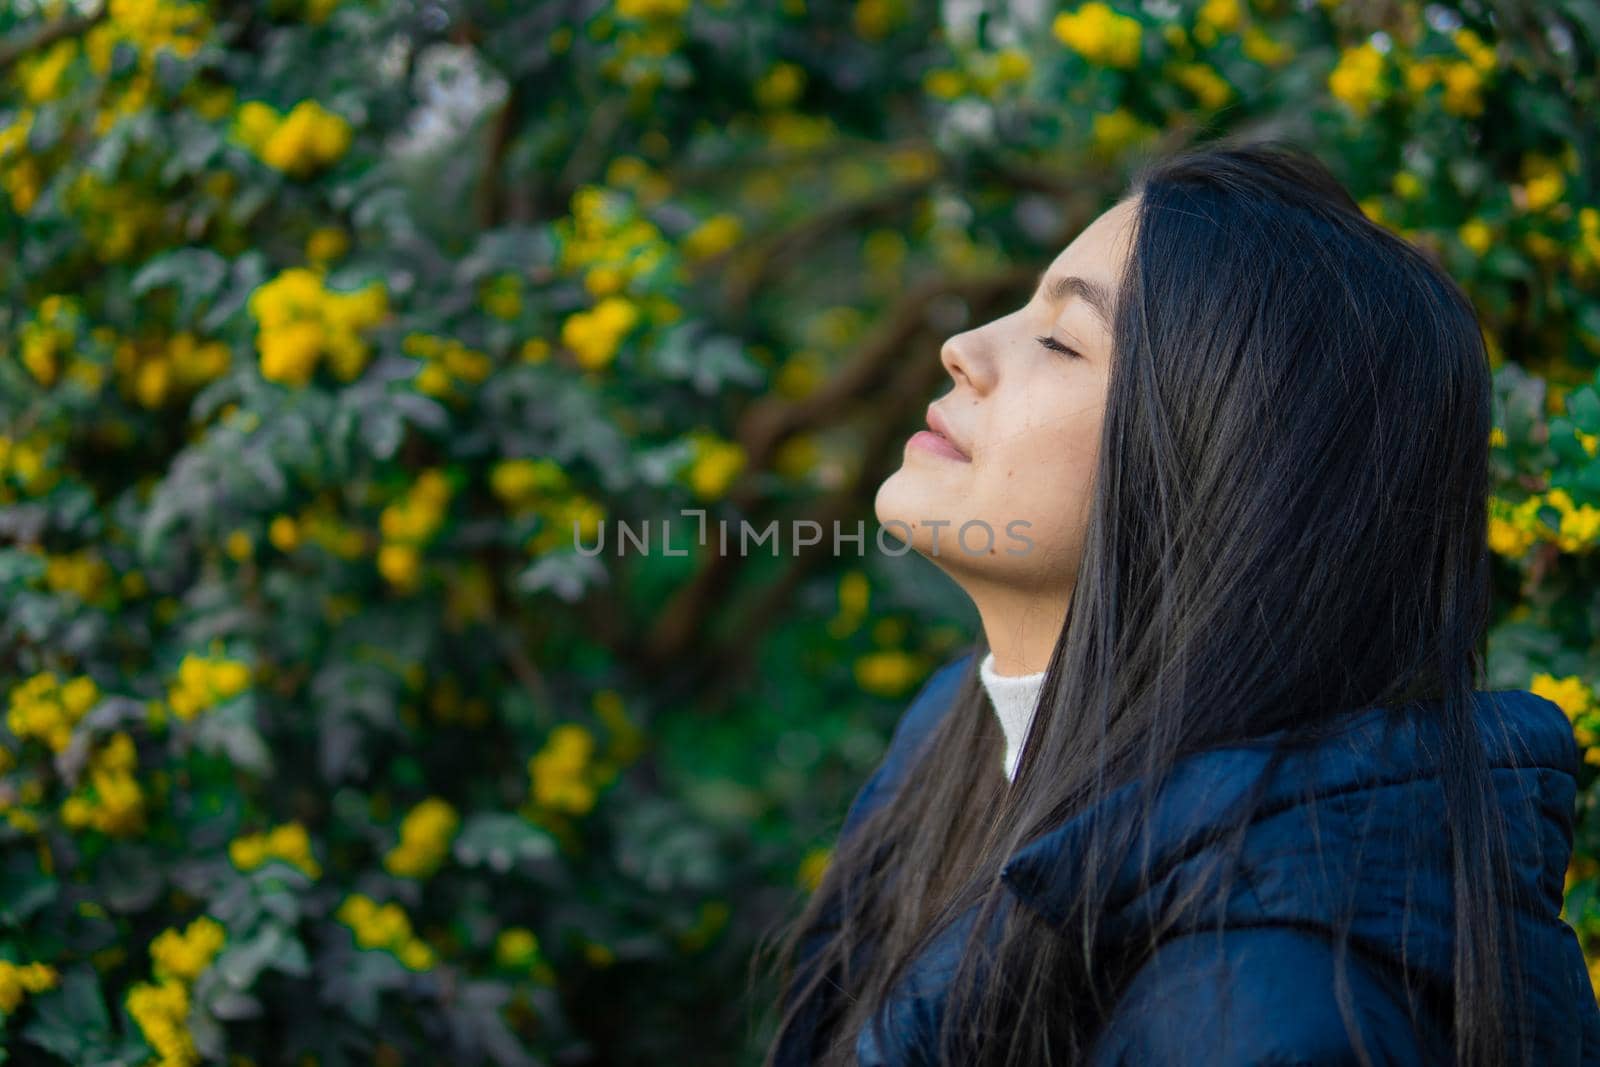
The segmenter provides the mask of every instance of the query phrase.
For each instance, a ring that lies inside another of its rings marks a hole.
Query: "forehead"
[[[1114,292],[1129,246],[1137,203],[1132,197],[1114,205],[1101,214],[1079,233],[1057,256],[1051,265],[1050,273],[1056,275],[1074,274],[1100,282]]]

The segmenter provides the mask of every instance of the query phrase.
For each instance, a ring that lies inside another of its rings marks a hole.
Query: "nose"
[[[986,391],[988,378],[987,364],[980,352],[981,341],[976,330],[968,330],[954,335],[947,339],[941,348],[940,357],[946,370],[958,387],[965,382],[977,392]]]

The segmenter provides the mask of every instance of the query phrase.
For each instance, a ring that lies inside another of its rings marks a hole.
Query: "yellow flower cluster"
[[[527,549],[537,555],[572,542],[572,531],[576,528],[576,537],[587,543],[593,542],[606,511],[598,502],[572,489],[566,474],[554,461],[547,459],[518,458],[499,462],[490,473],[491,488],[514,515],[539,514],[544,520],[538,533],[528,540]]]
[[[854,672],[857,683],[863,690],[885,697],[898,697],[914,686],[923,676],[925,667],[919,658],[903,650],[887,649],[865,654],[857,659],[854,666]]]
[[[116,346],[113,364],[121,393],[146,409],[159,409],[175,394],[190,392],[224,374],[231,364],[231,350],[221,341],[204,341],[189,331],[182,331],[170,337],[147,341],[121,340]]]
[[[38,993],[55,987],[58,982],[58,974],[52,966],[41,962],[34,962],[20,965],[10,960],[0,960],[0,1011],[10,1014],[16,1011],[26,993]]]
[[[1560,202],[1566,190],[1566,181],[1562,161],[1531,153],[1523,159],[1521,168],[1523,180],[1522,186],[1524,207],[1531,212],[1542,211]]]
[[[228,851],[231,862],[241,871],[249,871],[257,869],[274,859],[282,860],[314,879],[320,877],[322,871],[312,849],[309,835],[305,827],[296,820],[276,826],[265,832],[242,835],[229,843]]]
[[[435,963],[435,955],[430,946],[413,934],[409,919],[397,903],[390,902],[380,905],[366,894],[354,893],[347,897],[336,910],[336,918],[353,930],[358,945],[363,949],[380,948],[392,952],[404,966],[415,971],[425,970]]]
[[[640,317],[639,308],[626,297],[614,294],[605,297],[593,308],[572,314],[562,323],[561,343],[572,350],[581,366],[589,370],[598,370],[606,366],[614,359],[623,338],[633,329]]]
[[[62,821],[74,830],[93,829],[110,836],[126,836],[141,833],[145,827],[145,802],[143,793],[134,774],[137,764],[136,750],[130,734],[118,731],[90,757],[87,780],[63,800],[61,808]]]
[[[880,41],[898,26],[906,21],[910,14],[909,5],[903,0],[856,0],[852,11],[851,22],[856,34],[865,40],[874,42]]]
[[[688,0],[617,0],[614,10],[619,17],[640,20],[682,17],[687,11],[689,5]]]
[[[112,572],[104,560],[92,549],[87,548],[69,553],[51,554],[36,546],[30,546],[27,550],[44,557],[46,567],[44,577],[46,586],[52,591],[68,593],[87,603],[95,603],[111,588]]]
[[[486,353],[469,347],[457,339],[413,331],[402,340],[402,352],[425,362],[415,376],[414,383],[418,391],[442,399],[452,399],[459,396],[458,387],[461,383],[474,384],[484,381],[492,371],[492,361]]]
[[[1112,157],[1155,136],[1157,131],[1154,127],[1141,121],[1127,108],[1119,106],[1111,111],[1096,114],[1092,120],[1091,131],[1092,146],[1097,154]]]
[[[1493,233],[1489,225],[1481,219],[1474,218],[1466,221],[1458,227],[1457,234],[1463,245],[1477,256],[1483,256],[1491,246],[1493,241]]]
[[[1197,30],[1211,31],[1215,34],[1237,33],[1243,21],[1244,12],[1241,0],[1205,0],[1196,14],[1196,24]],[[1215,41],[1201,38],[1201,43],[1209,46]],[[1195,35],[1200,38],[1200,32]]]
[[[1593,689],[1578,676],[1574,675],[1558,678],[1548,673],[1538,673],[1532,680],[1530,691],[1559,705],[1573,725],[1575,738],[1584,754],[1584,762],[1600,766],[1600,727],[1600,704]]]
[[[479,288],[479,301],[484,310],[494,317],[509,321],[519,317],[523,309],[521,284],[518,275],[513,272],[501,272],[481,282]]]
[[[238,695],[250,686],[250,668],[246,663],[221,657],[207,657],[189,652],[180,662],[176,678],[168,691],[167,702],[173,713],[183,720],[191,720],[201,713]]]
[[[59,480],[60,472],[49,463],[50,443],[43,433],[36,433],[22,440],[0,434],[0,503],[14,502],[17,490],[30,496],[38,496],[46,492]]]
[[[154,975],[158,978],[170,978],[185,982],[192,982],[210,965],[225,943],[225,930],[221,923],[203,914],[194,920],[181,932],[173,927],[165,930],[152,941],[150,948]]]
[[[1578,211],[1579,232],[1578,241],[1579,254],[1575,258],[1580,270],[1580,275],[1590,273],[1600,266],[1600,208],[1585,206]],[[3,455],[3,443],[0,443],[0,455]],[[0,471],[3,471],[3,462],[0,462]]]
[[[588,812],[595,803],[599,781],[593,765],[595,737],[579,724],[560,724],[552,730],[543,748],[528,760],[532,799],[539,808],[550,811],[580,814]]]
[[[441,798],[431,797],[417,804],[402,820],[399,842],[384,856],[384,868],[398,877],[425,878],[435,873],[448,854],[450,844],[460,821],[455,809]]]
[[[495,945],[495,960],[499,966],[508,970],[530,973],[536,981],[548,983],[554,980],[554,972],[541,956],[539,941],[532,931],[524,927],[506,927],[497,935]]]
[[[778,61],[754,85],[753,94],[758,105],[763,108],[773,109],[789,107],[801,96],[806,80],[804,68],[791,62]]]
[[[75,297],[53,294],[42,298],[34,315],[23,322],[17,332],[17,356],[29,373],[41,386],[48,388],[57,383],[64,358],[69,359],[76,344],[83,318],[81,304]]]
[[[187,1021],[190,1007],[190,992],[188,984],[176,978],[167,978],[154,983],[140,982],[130,986],[125,1002],[129,1014],[138,1025],[146,1041],[156,1053],[155,1067],[191,1067],[200,1063],[200,1057]]]
[[[400,591],[409,592],[416,588],[420,574],[422,547],[435,535],[443,522],[452,491],[449,481],[440,470],[433,468],[421,472],[408,492],[400,499],[386,506],[380,514],[380,528],[384,542],[378,551],[377,566],[384,578]]]
[[[1295,51],[1292,45],[1274,38],[1256,26],[1252,25],[1246,28],[1242,40],[1242,49],[1245,55],[1256,62],[1269,67],[1278,67],[1293,58]]]
[[[343,257],[349,249],[349,238],[344,230],[336,226],[323,226],[315,229],[308,235],[304,248],[305,258],[314,265],[323,267]]]
[[[1027,82],[1033,71],[1032,59],[1020,48],[1009,47],[993,51],[977,51],[966,57],[964,69],[950,68],[933,68],[923,76],[923,90],[938,99],[953,100],[970,91],[989,99],[998,99],[1009,89]]]
[[[1202,62],[1172,63],[1168,70],[1173,81],[1189,90],[1206,110],[1215,110],[1226,104],[1233,95],[1232,86],[1210,65]]]
[[[1143,29],[1137,19],[1116,13],[1109,5],[1098,0],[1089,0],[1074,11],[1058,13],[1052,24],[1052,31],[1058,40],[1093,64],[1118,68],[1132,68],[1138,64]]]
[[[85,51],[96,74],[106,77],[111,71],[114,51],[119,44],[132,45],[139,55],[141,69],[147,72],[154,70],[157,51],[168,50],[183,58],[194,57],[212,30],[204,4],[185,0],[110,0],[104,19],[91,26],[84,38]]]
[[[827,870],[832,858],[832,850],[826,846],[816,846],[807,851],[796,870],[796,883],[807,891],[815,891]]]
[[[691,434],[692,456],[687,473],[689,484],[696,496],[703,500],[719,498],[725,494],[735,478],[743,469],[747,458],[743,447],[735,442],[725,440],[712,433],[698,431]]]
[[[268,528],[268,539],[280,552],[291,552],[308,539],[328,552],[346,560],[358,559],[366,551],[367,541],[360,530],[342,521],[330,500],[324,498],[318,500],[298,516],[284,515],[275,516]]]
[[[18,214],[26,214],[32,207],[45,183],[46,175],[39,159],[29,151],[27,145],[34,118],[34,111],[30,107],[18,110],[4,127],[0,127],[0,188],[4,188]]]
[[[134,259],[141,249],[157,242],[169,215],[166,202],[145,188],[130,181],[106,181],[87,168],[75,175],[67,188],[64,204],[79,225],[83,240],[103,264]]]
[[[158,54],[165,50],[185,58],[194,56],[213,31],[205,4],[186,0],[110,0],[104,17],[93,25],[84,36],[84,48],[95,74],[109,82],[114,54],[118,46],[131,47],[137,57],[135,71],[106,87],[94,123],[94,134],[103,137],[120,117],[142,110],[154,100]],[[186,88],[184,93],[198,105],[206,97],[202,87],[196,84]]]
[[[583,271],[585,288],[593,296],[599,298],[619,293],[637,278],[650,273],[667,260],[670,248],[663,234],[651,221],[630,208],[625,194],[601,186],[587,185],[579,188],[572,196],[569,216],[555,223],[560,243],[560,268],[570,272]]]
[[[259,325],[258,348],[262,375],[267,379],[301,387],[310,382],[320,358],[325,357],[334,375],[345,382],[353,380],[365,366],[370,352],[359,333],[383,320],[388,313],[387,293],[378,281],[350,293],[327,289],[320,274],[310,268],[290,268],[253,291],[247,305]]]
[[[706,219],[685,235],[681,243],[683,254],[690,262],[697,262],[715,257],[732,248],[742,234],[742,224],[738,216],[728,212],[720,212]]]
[[[1520,558],[1536,541],[1554,542],[1562,552],[1573,553],[1586,551],[1600,541],[1600,509],[1590,504],[1576,505],[1566,490],[1557,487],[1542,494],[1535,494],[1514,505],[1498,497],[1491,497],[1488,543],[1492,551],[1512,559]],[[1554,507],[1559,514],[1558,526],[1553,529],[1537,514],[1545,506]]]
[[[1407,90],[1419,96],[1435,85],[1440,85],[1443,91],[1441,102],[1445,110],[1458,116],[1475,117],[1483,112],[1482,90],[1488,77],[1498,65],[1494,46],[1484,43],[1472,30],[1463,28],[1454,32],[1453,41],[1465,59],[1452,59],[1442,56],[1427,56],[1419,58],[1405,68],[1404,75]]]
[[[341,115],[326,109],[315,100],[306,99],[299,102],[285,115],[263,101],[248,101],[238,108],[234,131],[242,143],[268,165],[297,178],[303,178],[338,161],[349,148],[352,136],[350,125]]]
[[[208,916],[199,916],[181,933],[175,929],[166,930],[151,942],[150,949],[156,981],[136,983],[129,989],[125,1002],[128,1011],[138,1025],[146,1041],[156,1053],[158,1067],[192,1067],[201,1061],[188,1023],[191,984],[213,961],[225,942],[225,932],[221,924]]]
[[[64,682],[54,671],[46,670],[27,679],[10,691],[7,726],[20,740],[37,739],[56,752],[64,751],[70,741],[73,727],[82,716],[99,701],[101,694],[93,679],[86,675],[76,677]]]
[[[78,45],[76,39],[68,38],[56,42],[45,50],[31,55],[24,55],[16,64],[14,78],[21,87],[24,98],[31,104],[40,104],[60,97],[66,85],[66,73],[78,55]]]
[[[1360,45],[1343,50],[1337,63],[1328,78],[1329,91],[1352,110],[1356,115],[1363,116],[1387,93],[1387,87],[1383,78],[1385,57],[1370,40]]]

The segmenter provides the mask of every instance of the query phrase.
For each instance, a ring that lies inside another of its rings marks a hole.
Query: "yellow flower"
[[[1383,76],[1384,55],[1369,41],[1343,51],[1337,64],[1327,80],[1330,92],[1359,115],[1365,115],[1373,103],[1380,99],[1384,93]]]
[[[415,546],[407,544],[388,543],[381,546],[378,553],[377,566],[383,577],[399,589],[409,591],[416,586],[420,572],[421,554]]]
[[[809,850],[802,859],[796,873],[796,882],[807,891],[814,891],[819,886],[831,860],[831,848],[819,846]]]
[[[301,100],[285,115],[280,115],[268,105],[255,101],[242,106],[236,116],[235,131],[240,140],[265,163],[294,177],[303,178],[341,159],[351,142],[352,134],[348,122],[341,116],[324,108],[316,100]]]
[[[1153,127],[1140,121],[1127,108],[1119,107],[1111,111],[1096,114],[1092,120],[1091,135],[1095,149],[1104,154],[1116,154],[1124,149],[1146,140],[1156,132]]]
[[[277,515],[270,524],[268,534],[270,542],[281,552],[291,552],[300,544],[300,533],[298,525],[294,517],[287,515]]]
[[[733,246],[739,238],[742,228],[739,218],[731,213],[723,212],[708,218],[684,237],[683,246],[684,255],[692,261],[699,261],[719,255]]]
[[[193,981],[208,967],[225,942],[225,931],[221,924],[207,916],[197,918],[181,933],[175,929],[166,929],[149,945],[156,978],[174,978],[181,981]]]
[[[935,68],[924,75],[922,83],[924,91],[929,95],[941,100],[952,100],[961,96],[966,90],[966,79],[960,71],[947,68]]]
[[[744,449],[737,442],[725,441],[712,434],[700,433],[693,436],[693,456],[688,473],[689,483],[696,496],[702,499],[714,499],[724,495],[735,478],[744,467],[746,460]]]
[[[385,855],[384,866],[390,873],[400,877],[423,878],[433,874],[447,856],[451,840],[459,824],[459,818],[451,805],[439,798],[430,798],[418,804],[403,819],[400,831],[400,841]]]
[[[779,61],[755,84],[754,93],[757,104],[763,108],[774,109],[790,106],[801,95],[806,81],[804,69],[794,63]]]
[[[1293,57],[1294,53],[1293,46],[1274,38],[1256,26],[1252,25],[1246,28],[1242,42],[1242,50],[1251,59],[1266,66],[1279,66]]]
[[[1594,708],[1594,691],[1578,676],[1574,675],[1558,678],[1548,673],[1535,674],[1529,688],[1534,694],[1550,700],[1560,706],[1569,719],[1574,720]]]
[[[576,313],[568,317],[563,324],[561,334],[562,343],[574,352],[581,366],[590,370],[600,369],[612,361],[623,337],[634,327],[640,315],[637,307],[625,297],[614,295],[607,297],[590,310]]]
[[[497,935],[495,947],[495,958],[498,965],[510,969],[522,970],[530,967],[538,960],[539,944],[536,935],[525,927],[507,927]]]
[[[53,671],[45,671],[29,677],[10,691],[7,726],[20,740],[37,739],[56,752],[62,752],[70,742],[73,726],[99,700],[100,692],[91,677],[81,676],[64,683]]]
[[[165,978],[156,983],[135,983],[128,991],[125,1002],[129,1014],[138,1025],[146,1041],[156,1051],[161,1067],[189,1067],[201,1061],[188,1025],[190,1002],[188,984],[174,978]]]
[[[1171,68],[1173,79],[1194,94],[1204,108],[1214,110],[1226,104],[1233,94],[1232,88],[1208,63],[1175,63]]]
[[[1487,223],[1480,219],[1470,219],[1458,228],[1457,234],[1463,245],[1478,256],[1484,255],[1492,245],[1492,232]]]
[[[345,231],[338,227],[318,227],[308,236],[305,247],[305,255],[308,261],[319,264],[327,263],[340,258],[348,251],[349,241]]]
[[[1062,12],[1053,19],[1052,32],[1060,42],[1094,64],[1119,68],[1131,68],[1137,64],[1140,52],[1142,28],[1137,19],[1121,15],[1099,0],[1091,0],[1072,12]]]
[[[596,784],[591,780],[590,765],[595,745],[593,735],[581,725],[561,724],[553,729],[540,751],[530,758],[528,765],[533,800],[541,807],[575,814],[583,814],[592,808],[596,798]]]
[[[1209,26],[1222,33],[1229,33],[1237,31],[1243,19],[1243,7],[1240,0],[1206,0],[1197,13],[1197,23]]]
[[[1524,158],[1522,169],[1524,180],[1525,201],[1527,210],[1534,212],[1540,211],[1560,201],[1566,189],[1565,178],[1557,161],[1543,156],[1531,155]]]
[[[564,471],[556,462],[547,458],[518,458],[499,462],[491,469],[490,482],[492,492],[509,506],[518,507],[530,504],[544,494],[558,492],[567,488],[568,480]]]
[[[900,696],[912,687],[922,675],[922,665],[918,659],[910,654],[899,650],[883,650],[861,656],[855,663],[855,678],[862,689],[875,694],[890,697]]]
[[[192,719],[200,713],[226,701],[244,691],[250,685],[250,669],[246,663],[222,658],[208,658],[190,652],[180,662],[175,682],[169,687],[167,702],[175,715],[184,720]]]
[[[522,298],[518,277],[514,273],[504,272],[485,280],[480,286],[480,302],[485,311],[497,318],[504,320],[512,320],[520,316],[523,307]]]
[[[55,987],[58,983],[58,975],[54,967],[40,962],[20,964],[7,960],[0,960],[0,1011],[10,1014],[16,1011],[26,993],[38,993]]]

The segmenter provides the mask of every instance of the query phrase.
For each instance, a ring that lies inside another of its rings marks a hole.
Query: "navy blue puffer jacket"
[[[1247,835],[1231,894],[1198,916],[1194,930],[1167,939],[1127,984],[1093,1050],[1090,1065],[1339,1065],[1359,1063],[1335,998],[1333,921],[1348,893],[1357,904],[1346,971],[1361,1039],[1375,1064],[1450,1063],[1448,1034],[1438,1025],[1417,1035],[1408,1020],[1402,974],[1449,994],[1454,930],[1442,795],[1434,772],[1429,730],[1388,730],[1382,708],[1358,712],[1338,739],[1289,757],[1273,777]],[[1532,1024],[1532,1062],[1545,1067],[1600,1063],[1600,1015],[1575,934],[1559,915],[1570,854],[1579,757],[1570,724],[1558,705],[1526,691],[1495,691],[1512,733],[1509,739],[1484,731],[1498,802],[1510,820],[1514,868],[1530,904],[1516,916],[1525,994]],[[1160,796],[1155,817],[1142,826],[1156,883],[1140,890],[1132,864],[1114,880],[1106,939],[1132,929],[1155,908],[1198,886],[1208,846],[1194,847],[1264,775],[1269,750],[1253,746],[1215,750],[1183,760]],[[962,930],[959,926],[928,951],[880,1011],[889,1040],[881,1045],[867,1026],[855,1045],[863,1067],[901,1067],[934,1063],[932,1044]],[[1115,818],[1133,799],[1125,789],[1016,852],[1001,876],[1018,903],[1057,923],[1082,869],[1077,858],[1092,818]],[[947,710],[974,653],[967,653],[936,671],[904,712],[882,763],[857,795],[840,834],[845,838],[875,807],[892,801],[917,747]],[[781,1067],[800,1067],[813,1057],[804,1024],[787,1032],[776,1057]],[[1413,826],[1436,827],[1423,854],[1402,862],[1403,833]],[[801,966],[827,937],[834,918],[824,916],[800,946]],[[1480,710],[1487,718],[1489,693],[1479,692]],[[824,1005],[812,1002],[805,1010],[818,1019]],[[1216,933],[1217,907],[1226,923],[1220,939]]]

